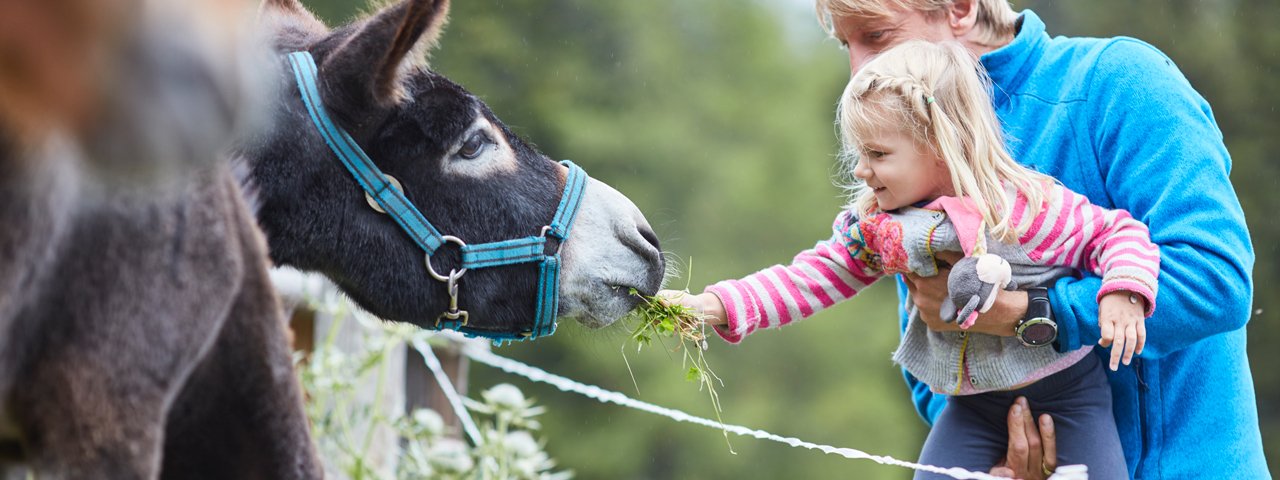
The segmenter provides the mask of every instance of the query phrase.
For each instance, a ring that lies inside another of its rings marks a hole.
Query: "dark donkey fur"
[[[366,20],[330,31],[295,0],[267,0],[262,12],[283,66],[283,54],[307,50],[318,64],[320,91],[327,109],[384,172],[402,182],[406,195],[438,230],[473,244],[533,236],[550,222],[563,188],[565,169],[517,137],[474,95],[426,67],[424,51],[433,47],[445,21],[449,1],[408,1],[387,7]],[[381,317],[430,327],[447,306],[446,285],[426,275],[422,252],[392,220],[368,207],[362,190],[325,143],[305,110],[291,71],[284,67],[280,78],[283,94],[272,122],[277,128],[246,141],[239,152],[252,169],[261,204],[259,218],[276,263],[324,273],[365,309]],[[616,238],[620,247],[598,259],[626,272],[602,272],[595,285],[561,287],[570,294],[562,304],[561,315],[595,315],[586,324],[605,325],[639,302],[627,294],[628,286],[652,295],[660,285],[663,269],[656,237],[636,210],[636,221],[612,224],[586,242],[599,243]],[[461,307],[469,310],[473,327],[498,332],[530,331],[536,302],[536,264],[467,271],[462,281]],[[457,246],[445,245],[430,261],[443,274],[460,265]],[[612,211],[578,216],[624,217],[630,212]],[[591,263],[575,256],[583,249],[570,249],[565,262]],[[600,208],[589,192],[584,209]],[[465,155],[469,148],[479,145],[475,158]],[[613,313],[598,315],[606,304]]]
[[[51,57],[23,57],[0,77],[4,108],[0,115],[0,369],[0,476],[21,476],[24,468],[43,478],[169,478],[317,478],[322,474],[310,440],[300,388],[293,370],[286,327],[268,275],[266,243],[222,153],[253,94],[252,82],[226,70],[258,68],[226,63],[236,55],[217,44],[235,45],[235,28],[201,44],[198,14],[220,15],[219,7],[192,1],[169,11],[161,4],[80,2],[20,2],[0,9],[0,15],[14,15],[46,28],[24,30],[34,38],[5,38],[2,47],[54,45]],[[60,106],[50,110],[13,107],[23,104]]]
[[[427,325],[445,307],[445,288],[425,275],[421,253],[389,220],[364,206],[363,195],[313,130],[288,72],[264,68],[279,84],[281,98],[271,104],[271,127],[241,140],[234,152],[246,175],[238,176],[220,153],[244,104],[219,74],[224,65],[184,50],[182,27],[167,30],[169,43],[142,34],[112,37],[113,32],[149,31],[146,18],[98,30],[87,36],[72,21],[27,46],[81,36],[83,50],[107,46],[125,68],[86,74],[117,80],[95,85],[36,81],[67,78],[67,71],[40,72],[51,63],[30,62],[31,71],[0,72],[0,261],[0,477],[19,464],[44,478],[316,478],[322,475],[309,436],[279,305],[267,276],[266,245],[240,187],[247,183],[260,193],[260,222],[278,262],[325,273],[368,310],[384,317]],[[408,195],[444,233],[482,242],[532,235],[551,218],[564,181],[561,168],[518,139],[476,98],[414,59],[438,37],[447,9],[447,0],[412,0],[387,8],[365,21],[331,32],[292,0],[268,0],[261,13],[281,53],[306,48],[317,58],[326,106],[384,170],[403,181]],[[569,309],[605,325],[636,303],[623,286],[652,294],[661,278],[662,264],[653,235],[639,213],[609,211],[578,221],[617,237],[592,238],[567,255],[596,268],[565,301]],[[464,300],[476,320],[496,332],[528,329],[534,307],[535,266],[525,265],[467,273]],[[20,105],[55,105],[65,91],[80,92],[98,109],[77,106],[37,113]],[[148,0],[68,0],[86,10]],[[0,8],[0,17],[14,18],[12,10],[42,10],[44,2],[21,2]],[[86,65],[69,57],[51,64],[73,71]],[[456,251],[449,251],[438,265],[457,265]],[[591,251],[592,245],[610,242],[621,249]],[[201,10],[185,4],[179,10],[198,18]],[[609,196],[598,186],[589,202]],[[50,7],[44,13],[55,19],[65,11]],[[474,146],[486,153],[467,163]],[[621,223],[598,218],[634,216]]]

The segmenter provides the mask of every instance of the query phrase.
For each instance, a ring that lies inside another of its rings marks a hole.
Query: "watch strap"
[[[1028,304],[1026,313],[1023,318],[1022,322],[1035,318],[1042,318],[1053,319],[1053,315],[1051,306],[1049,302],[1048,289],[1044,287],[1035,287],[1027,289],[1028,299]]]

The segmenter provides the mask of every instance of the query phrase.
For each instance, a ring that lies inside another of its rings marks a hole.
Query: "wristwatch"
[[[1057,325],[1053,318],[1052,310],[1049,302],[1047,288],[1035,287],[1027,290],[1028,296],[1028,305],[1026,314],[1016,327],[1015,332],[1018,339],[1025,345],[1031,347],[1039,347],[1049,345],[1055,341],[1058,333]]]

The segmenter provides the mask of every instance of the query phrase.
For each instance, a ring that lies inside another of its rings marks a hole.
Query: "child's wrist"
[[[1145,311],[1148,306],[1148,302],[1145,296],[1141,293],[1124,289],[1117,289],[1111,291],[1104,295],[1104,297],[1112,297],[1121,301],[1122,304],[1128,304],[1133,305]]]
[[[728,325],[727,313],[723,303],[717,295],[709,292],[705,292],[696,296],[699,304],[699,309],[703,315],[707,317],[705,322],[715,325]]]

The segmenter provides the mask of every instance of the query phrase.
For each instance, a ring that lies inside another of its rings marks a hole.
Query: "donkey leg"
[[[14,407],[20,411],[27,465],[41,479],[51,478],[154,479],[159,471],[164,412],[167,401],[166,379],[128,373],[128,359],[109,358],[65,352],[57,356],[46,357],[32,370],[34,381],[26,382],[15,397]]]
[[[309,479],[323,477],[309,433],[309,425],[304,412],[301,389],[292,365],[285,329],[272,290],[246,289],[210,353],[192,374],[170,412],[162,473],[163,478]]]
[[[224,326],[210,352],[194,370],[169,414],[162,478],[304,479],[322,478],[322,471],[309,432],[300,383],[294,370],[286,323],[265,266],[265,245],[254,229],[245,250],[262,255],[249,256],[244,282]]]
[[[40,478],[153,479],[158,475],[166,414],[186,375],[207,348],[230,304],[230,295],[221,300],[204,294],[202,303],[166,301],[191,295],[165,288],[149,268],[136,268],[142,261],[99,266],[120,275],[119,279],[103,280],[107,273],[88,271],[87,262],[68,261],[59,270],[67,288],[35,303],[39,311],[23,316],[30,337],[23,344],[28,355],[15,368],[17,373],[8,402],[21,442],[24,463]]]

